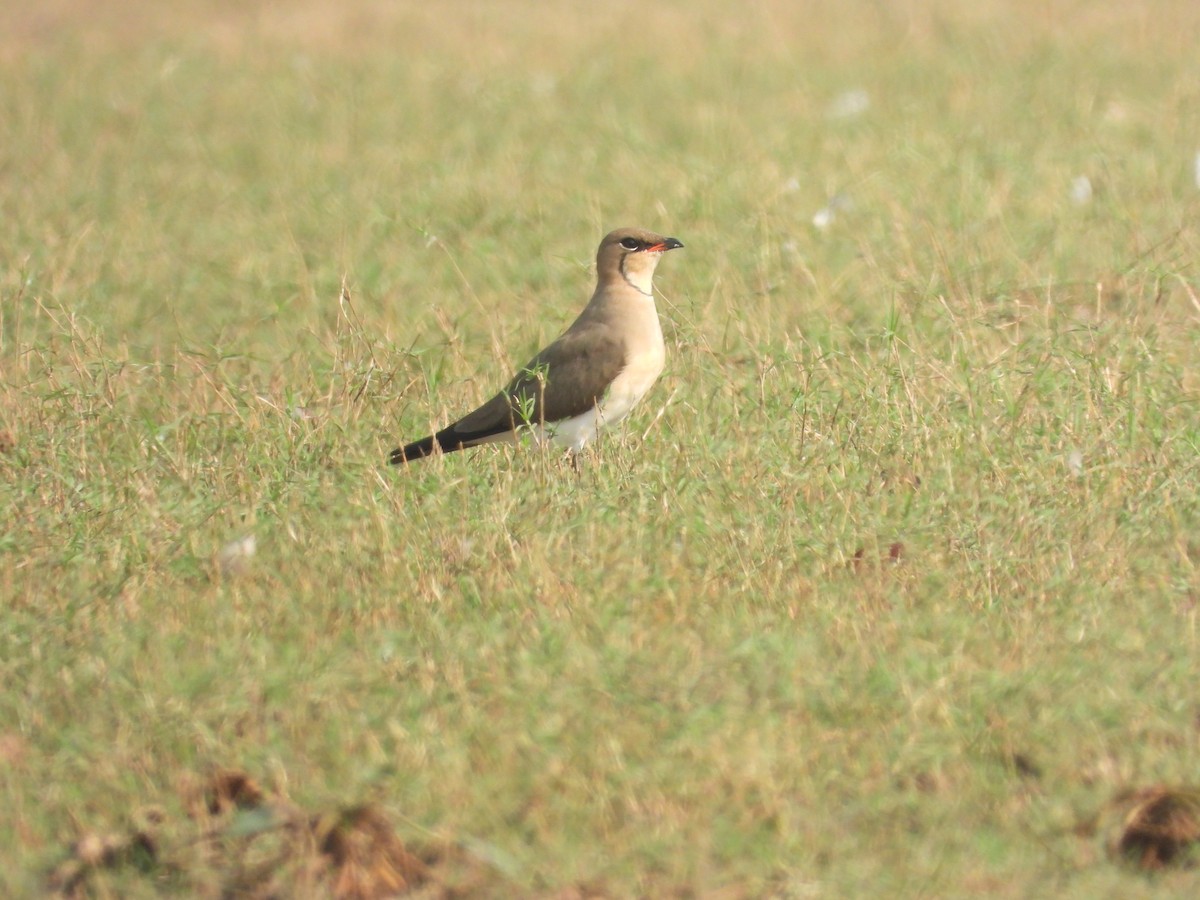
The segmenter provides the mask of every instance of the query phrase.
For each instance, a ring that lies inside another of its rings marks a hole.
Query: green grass
[[[1127,786],[1196,782],[1200,500],[1199,191],[1191,166],[1200,145],[1200,18],[1192,3],[767,4],[737,14],[721,3],[349,5],[342,15],[314,3],[236,11],[224,3],[106,16],[64,2],[0,13],[0,429],[10,436],[0,469],[0,894],[33,896],[79,834],[119,830],[147,804],[182,822],[184,784],[219,766],[238,768],[306,809],[377,803],[408,840],[462,841],[499,867],[483,894],[547,896],[582,883],[616,896],[1195,896],[1195,872],[1147,876],[1114,864],[1078,828]],[[657,274],[669,359],[664,377],[625,427],[589,452],[581,475],[535,448],[488,448],[391,471],[386,452],[478,402],[572,318],[592,290],[591,255],[605,230],[629,223],[676,235],[687,244]],[[220,866],[187,850],[181,825],[165,855],[177,865],[97,873],[96,896],[219,895]],[[259,549],[240,573],[219,576],[219,549],[249,533]],[[830,103],[851,89],[867,90],[871,107],[853,119],[830,118]],[[836,194],[850,199],[824,231],[811,218]],[[1069,197],[1079,174],[1096,187],[1086,206]]]

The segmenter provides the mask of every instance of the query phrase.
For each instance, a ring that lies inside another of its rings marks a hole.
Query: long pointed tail
[[[401,465],[433,455],[436,447],[440,446],[436,436],[432,435],[391,451],[389,459],[391,465]],[[449,452],[459,447],[440,447],[443,452]]]
[[[437,452],[448,453],[464,449],[469,444],[464,444],[463,436],[455,432],[453,425],[441,431],[392,451],[389,457],[390,464],[395,465],[406,464],[433,455]]]

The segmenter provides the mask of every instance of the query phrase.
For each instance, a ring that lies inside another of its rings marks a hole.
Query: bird
[[[666,350],[651,280],[663,253],[684,247],[680,240],[637,228],[620,228],[604,236],[596,253],[597,286],[588,304],[565,332],[522,367],[506,387],[481,406],[436,433],[393,450],[388,461],[399,466],[439,453],[448,453],[487,443],[515,441],[522,432],[531,432],[537,441],[549,440],[565,447],[577,465],[577,455],[601,428],[622,421],[652,386],[664,369]]]

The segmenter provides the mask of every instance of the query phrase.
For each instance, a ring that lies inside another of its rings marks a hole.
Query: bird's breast
[[[606,321],[606,327],[616,332],[623,347],[624,365],[598,400],[596,406],[579,415],[545,426],[541,436],[550,438],[576,451],[595,437],[598,430],[622,421],[650,389],[664,369],[666,350],[661,327],[653,301],[638,296],[631,303],[626,300],[620,302],[620,319]]]
[[[665,348],[660,344],[628,359],[625,366],[613,381],[599,405],[600,419],[606,424],[612,424],[623,419],[651,388],[662,372],[665,361]]]
[[[611,384],[597,406],[578,415],[535,430],[540,439],[550,438],[576,452],[594,438],[600,428],[614,425],[623,420],[653,385],[664,368],[665,352],[649,352],[632,358]]]

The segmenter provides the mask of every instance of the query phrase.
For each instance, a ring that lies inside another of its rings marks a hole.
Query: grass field
[[[75,886],[86,897],[351,895],[320,864],[267,848],[245,810],[201,822],[196,795],[215,771],[241,770],[276,802],[320,816],[367,803],[409,847],[455,848],[457,865],[425,894],[508,897],[1193,897],[1200,889],[1195,869],[1145,874],[1104,854],[1104,813],[1115,794],[1147,785],[1196,783],[1200,769],[1200,372],[1200,171],[1200,8],[1193,2],[836,2],[484,3],[90,4],[61,0],[0,10],[0,895],[39,897],[62,862],[88,863],[76,843],[155,821],[154,852],[97,864]],[[391,471],[386,452],[469,408],[569,322],[591,293],[596,242],[620,224],[651,228],[683,240],[656,276],[669,357],[663,378],[631,418],[586,455],[581,475],[538,448],[486,448]],[[236,557],[222,547],[252,535],[256,553]]]

